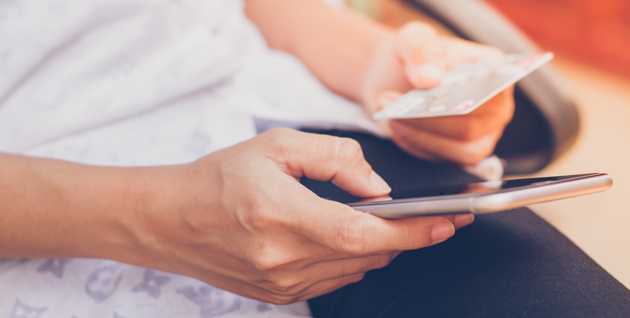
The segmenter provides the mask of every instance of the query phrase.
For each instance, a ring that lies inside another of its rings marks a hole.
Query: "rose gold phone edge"
[[[608,174],[601,173],[581,178],[511,190],[502,192],[467,195],[463,194],[450,197],[419,197],[417,201],[412,201],[403,198],[404,202],[389,201],[385,204],[374,204],[364,203],[355,206],[348,204],[356,210],[387,219],[393,219],[422,216],[441,215],[467,213],[482,214],[507,211],[533,204],[568,198],[605,191],[612,186],[612,179]]]

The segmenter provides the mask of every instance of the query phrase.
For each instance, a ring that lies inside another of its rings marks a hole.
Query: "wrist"
[[[334,10],[320,0],[300,1],[266,0],[262,1],[247,0],[246,14],[257,26],[269,45],[273,48],[285,51],[299,58],[319,80],[331,90],[359,102],[364,102],[362,94],[365,78],[379,46],[386,37],[394,31],[390,28],[352,10]]]
[[[339,20],[336,33],[338,38],[337,60],[339,64],[335,71],[316,74],[331,89],[366,106],[367,101],[365,93],[373,69],[383,48],[394,31],[389,27],[351,10],[338,12]],[[328,74],[333,75],[327,82]],[[321,69],[327,70],[324,64]]]
[[[96,256],[136,265],[158,268],[163,266],[154,263],[161,258],[159,254],[164,252],[164,248],[167,244],[172,233],[172,228],[178,225],[177,213],[186,207],[184,180],[181,176],[184,166],[166,166],[135,168],[126,168],[121,177],[125,181],[123,186],[113,189],[113,197],[119,198],[120,208],[110,211],[104,218],[104,228],[107,233],[103,233],[102,240],[103,248],[101,254]]]
[[[134,172],[135,176],[125,190],[133,194],[125,214],[119,213],[118,219],[113,222],[114,230],[107,244],[108,248],[106,258],[126,263],[173,272],[189,274],[182,266],[181,259],[188,249],[198,243],[195,238],[212,236],[215,229],[222,226],[213,213],[219,209],[216,196],[220,181],[216,176],[216,166],[213,161],[214,155],[210,155],[196,162],[180,165],[141,168]],[[199,220],[203,220],[203,229],[199,228]]]
[[[104,258],[120,261],[125,261],[134,257],[137,253],[139,230],[148,218],[159,195],[156,190],[156,181],[153,177],[154,171],[158,168],[138,168],[98,167],[82,166],[75,171],[76,177],[75,184],[69,182],[63,185],[68,207],[63,219],[55,220],[53,224],[58,225],[68,235],[57,245],[66,249],[57,253],[72,257]]]
[[[370,115],[374,114],[378,110],[376,103],[378,98],[377,94],[387,87],[381,87],[383,82],[399,81],[397,78],[389,78],[393,72],[390,70],[395,70],[400,67],[397,60],[391,58],[393,31],[380,39],[379,45],[375,45],[375,49],[369,61],[366,65],[361,77],[360,82],[359,98],[357,99]]]

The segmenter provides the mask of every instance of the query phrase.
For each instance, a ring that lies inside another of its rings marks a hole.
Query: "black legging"
[[[347,318],[394,317],[630,317],[630,292],[562,234],[527,208],[514,211],[478,216],[473,224],[458,231],[454,237],[436,246],[404,252],[385,268],[368,272],[363,280],[309,301],[313,315],[318,318],[339,317]],[[328,131],[324,133],[356,139],[361,143],[366,158],[373,167],[393,188],[402,189],[429,185],[454,184],[479,180],[454,167],[420,161],[405,154],[390,142],[365,134],[337,131]],[[328,182],[321,182],[305,179],[303,183],[322,197],[338,199],[349,195]]]

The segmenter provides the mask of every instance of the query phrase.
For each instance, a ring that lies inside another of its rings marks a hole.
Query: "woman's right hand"
[[[279,304],[309,299],[362,279],[365,271],[383,267],[402,251],[428,246],[445,240],[454,234],[453,218],[449,217],[429,217],[387,220],[356,211],[346,205],[320,198],[298,182],[304,176],[319,180],[331,180],[339,187],[357,196],[367,197],[385,195],[391,190],[364,159],[359,144],[354,140],[299,132],[286,129],[278,129],[263,134],[237,145],[216,152],[188,165],[153,168],[150,177],[156,194],[150,202],[150,208],[135,214],[127,221],[134,243],[127,246],[128,253],[117,253],[109,257],[125,262],[191,276],[217,287],[248,297]],[[469,214],[455,223],[468,225],[473,219]]]

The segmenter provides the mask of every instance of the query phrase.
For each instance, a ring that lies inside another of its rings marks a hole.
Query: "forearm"
[[[320,0],[247,0],[246,11],[249,18],[256,24],[271,47],[288,52],[302,60],[311,71],[327,86],[336,92],[358,101],[365,102],[363,90],[366,74],[380,44],[392,31],[386,27],[350,11],[336,11]]]
[[[138,219],[140,214],[146,209],[151,201],[150,193],[151,185],[144,168],[113,168],[82,165],[61,161],[4,154],[0,154],[0,257],[110,257],[115,249],[124,250],[123,246],[129,244],[133,236],[128,223]]]

